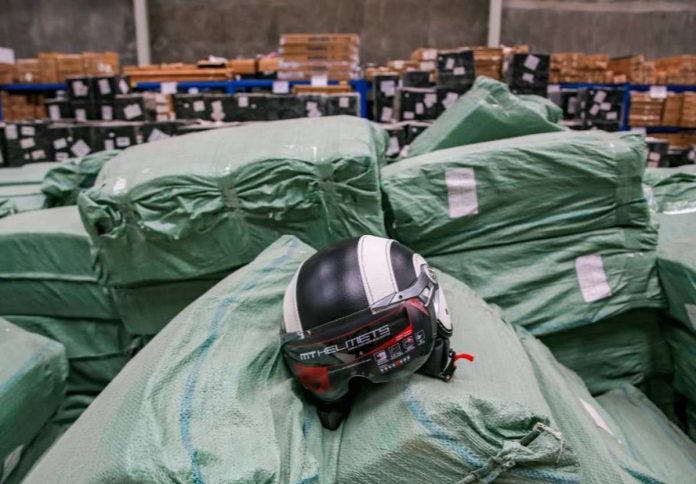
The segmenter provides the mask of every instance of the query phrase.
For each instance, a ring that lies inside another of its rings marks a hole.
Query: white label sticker
[[[596,104],[594,104],[590,110],[591,111],[589,111],[592,116],[596,116],[598,114],[600,107],[600,105]]]
[[[435,62],[431,61],[427,61],[429,62],[420,62],[419,68],[421,69],[419,70],[426,70],[431,71],[435,69]]]
[[[398,155],[399,151],[400,151],[400,147],[398,139],[396,136],[391,136],[390,138],[388,147],[387,152],[387,156],[393,156]]]
[[[430,108],[437,103],[437,95],[433,93],[429,93],[424,95],[424,103],[427,108]]]
[[[470,215],[478,213],[478,201],[476,187],[475,173],[473,168],[458,168],[445,171],[445,175],[448,194],[449,214],[450,218],[456,218]]]
[[[245,108],[248,107],[249,103],[249,100],[247,96],[240,96],[238,99],[238,106],[241,107]]]
[[[311,86],[322,87],[327,86],[328,84],[328,79],[327,74],[316,74],[311,76]]]
[[[59,106],[55,105],[50,105],[48,106],[49,118],[52,120],[59,120],[61,119]]]
[[[22,138],[20,141],[20,145],[22,149],[27,149],[31,148],[35,146],[35,143],[34,138]]]
[[[617,113],[615,112],[608,112],[606,115],[606,119],[609,120],[613,120],[617,119]]]
[[[119,84],[119,89],[122,94],[126,94],[129,92],[129,88],[128,84],[124,79],[120,79]]]
[[[339,98],[339,107],[342,108],[349,108],[350,102],[349,104],[350,99],[347,97],[343,96]]]
[[[394,96],[396,87],[396,83],[392,80],[387,80],[389,81],[381,81],[380,84],[380,90],[386,97],[390,97]]]
[[[60,153],[56,153],[55,156],[56,161],[63,161],[69,159],[69,155],[67,153],[63,152],[58,152]]]
[[[76,156],[81,157],[86,155],[90,153],[91,151],[90,147],[82,140],[78,140],[71,148],[71,150]]]
[[[459,94],[457,93],[449,92],[443,100],[442,103],[446,110],[447,109],[457,102],[459,98]]]
[[[696,330],[696,305],[687,303],[686,305],[685,303],[685,309],[687,313],[688,318],[692,325],[694,330]]]
[[[112,106],[108,105],[102,105],[101,108],[101,119],[104,120],[113,120],[113,110]]]
[[[648,156],[649,160],[655,162],[659,162],[659,161],[661,157],[660,153],[656,152],[650,152]]]
[[[453,70],[453,74],[456,75],[464,75],[465,73],[466,72],[464,67],[462,66],[458,66]]]
[[[160,93],[163,94],[176,94],[177,92],[177,82],[173,81],[169,82],[162,82],[160,85]]]
[[[77,121],[81,121],[82,122],[86,121],[87,117],[86,114],[86,110],[81,108],[76,108],[75,111],[75,117]]]
[[[31,156],[34,161],[42,160],[46,158],[46,156],[44,150],[37,150],[33,151]]]
[[[23,136],[33,136],[36,134],[35,129],[33,126],[22,126],[20,132],[22,137]]]
[[[116,146],[120,148],[122,148],[127,147],[131,145],[131,142],[129,137],[117,137],[116,140]]]
[[[383,107],[382,110],[380,118],[381,123],[382,122],[388,122],[392,120],[393,112],[392,108],[388,107]]]
[[[600,106],[600,109],[604,111],[608,111],[611,110],[611,103],[607,102],[602,102]]]
[[[556,84],[549,84],[547,87],[547,93],[556,93],[561,91],[560,85]]]
[[[104,142],[105,148],[107,150],[111,150],[115,149],[115,147],[114,140],[110,139],[106,139]]]
[[[601,90],[597,92],[596,93],[593,98],[593,101],[598,104],[603,102],[606,97],[607,93],[605,91]]]
[[[274,81],[272,85],[272,92],[275,94],[286,94],[290,92],[290,88],[289,83],[288,81]]]
[[[422,60],[435,60],[437,57],[437,49],[424,49],[422,52],[422,57],[421,55]]]
[[[214,114],[215,113],[221,113],[223,112],[223,108],[222,101],[220,100],[216,100],[211,103],[211,108]]]
[[[403,114],[403,119],[407,120],[411,120],[415,118],[415,116],[413,112],[409,111],[405,111]]]
[[[190,94],[195,94],[199,93],[199,89],[196,87],[191,87],[186,91]]]
[[[155,127],[150,134],[148,138],[148,142],[151,142],[171,137],[170,136]]]
[[[403,69],[404,65],[404,61],[402,60],[393,60],[392,62],[395,69]]]
[[[531,70],[536,70],[537,67],[540,61],[540,58],[532,54],[529,54],[526,58],[524,62],[524,67]]]
[[[124,115],[127,120],[133,119],[142,115],[142,111],[139,103],[133,103],[135,104],[130,104],[124,107]]]
[[[88,86],[81,80],[76,80],[72,81],[72,86],[74,94],[77,97],[83,97],[87,96],[88,92]]]
[[[18,135],[17,125],[7,125],[5,128],[6,139],[11,140],[17,139]]]
[[[317,103],[312,101],[307,101],[305,104],[305,109],[308,111],[313,111],[317,109]]]
[[[7,455],[3,463],[2,469],[2,473],[0,476],[0,483],[5,482],[9,477],[16,467],[20,461],[24,447],[24,445],[20,445]]]
[[[110,83],[108,79],[99,79],[98,84],[99,90],[102,95],[107,95],[111,94],[111,87]]]
[[[583,298],[585,302],[590,303],[603,299],[612,295],[612,292],[607,280],[606,274],[604,270],[602,258],[600,255],[594,254],[578,257],[575,262],[576,272]]]
[[[415,106],[415,110],[416,114],[420,115],[424,114],[424,107],[423,103],[418,102]]]
[[[667,87],[665,86],[650,86],[649,95],[652,99],[653,98],[663,99],[667,97]]]
[[[450,58],[452,57],[448,58],[446,62],[445,67],[448,70],[452,70],[454,67],[454,58]]]
[[[53,141],[53,143],[54,149],[59,150],[63,149],[67,147],[67,140],[64,138],[59,138]]]
[[[529,83],[533,83],[534,81],[534,76],[530,73],[524,73],[522,76],[522,80]]]
[[[580,398],[580,401],[584,408],[591,417],[596,425],[614,437],[614,434],[609,427],[606,422],[593,405]]]

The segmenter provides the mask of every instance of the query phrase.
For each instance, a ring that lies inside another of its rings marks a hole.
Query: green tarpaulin
[[[682,327],[675,324],[668,327],[665,333],[672,352],[672,356],[674,367],[674,385],[676,390],[688,398],[692,404],[696,404],[696,333],[688,329]]]
[[[13,207],[11,212],[24,212],[38,210],[44,208],[45,204],[45,197],[41,191],[40,184],[24,184],[20,185],[12,185],[0,186],[0,203],[6,206]]]
[[[537,96],[529,96],[519,97],[512,94],[504,83],[480,75],[470,90],[451,106],[428,128],[419,135],[409,146],[408,156],[415,156],[446,148],[532,134],[565,130],[556,123],[560,117],[561,109],[548,100]]]
[[[31,185],[40,185],[48,171],[58,164],[54,162],[41,162],[39,163],[31,163],[15,168],[4,168],[0,169],[0,186]]]
[[[425,256],[566,235],[617,226],[643,226],[649,223],[650,217],[641,182],[645,156],[645,142],[639,134],[611,134],[598,131],[573,131],[529,136],[444,150],[404,160],[386,167],[382,171],[388,229],[392,236]]]
[[[474,364],[461,365],[452,383],[417,375],[405,380],[366,389],[339,431],[323,430],[313,408],[302,401],[298,387],[286,369],[279,351],[279,329],[284,291],[299,264],[314,252],[295,238],[284,237],[201,297],[161,331],[125,368],[30,474],[26,483],[134,482],[153,481],[206,482],[403,482],[405,475],[413,482],[466,482],[498,480],[502,482],[581,482],[585,469],[579,468],[570,436],[558,430],[534,377],[533,370],[511,327],[462,284],[446,276],[442,277],[454,324],[453,346],[476,355]]]
[[[647,168],[645,172],[644,181],[647,187],[648,194],[655,198],[656,205],[655,209],[659,212],[678,212],[691,209],[696,209],[696,165],[683,165],[683,166],[671,168]]]
[[[53,207],[69,205],[75,205],[80,191],[92,187],[104,164],[117,155],[120,150],[108,150],[90,154],[81,158],[73,158],[55,164],[47,172],[41,184],[41,189],[46,198],[47,207]]]
[[[234,268],[246,263],[283,233],[293,234],[316,247],[323,247],[344,238],[366,234],[385,234],[378,171],[386,149],[387,135],[383,130],[363,119],[347,116],[262,123],[233,128],[213,130],[137,146],[124,151],[105,165],[95,186],[78,197],[82,217],[95,247],[96,262],[103,282],[113,286],[141,285],[148,283],[194,279]]]

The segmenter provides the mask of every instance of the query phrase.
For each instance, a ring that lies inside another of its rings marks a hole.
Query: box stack
[[[683,95],[676,93],[669,93],[666,99],[665,99],[661,123],[664,126],[668,126],[673,127],[680,126],[681,122],[681,116],[683,101]]]
[[[633,91],[631,94],[631,100],[629,116],[629,124],[633,127],[639,127],[660,126],[661,123],[664,99],[654,97],[647,93]]]
[[[483,47],[473,47],[475,66],[475,72],[477,76],[481,75],[489,77],[497,80],[501,80],[503,59],[503,49],[499,47]]]
[[[29,59],[17,59],[15,64],[16,68],[15,73],[17,82],[22,83],[33,83],[40,82],[41,78],[40,73],[39,60],[36,58],[31,58]]]
[[[39,54],[38,58],[40,74],[40,82],[45,83],[56,83],[62,81],[58,76],[57,53],[42,53]]]
[[[415,64],[413,67],[420,69],[434,72],[437,67],[437,62],[438,50],[434,48],[418,48],[411,54],[410,59],[411,63]],[[406,66],[403,68],[408,68],[411,66]],[[394,61],[398,63],[402,61]]]
[[[645,82],[645,60],[643,55],[634,55],[609,59],[608,68],[613,74],[615,83],[620,83],[628,82],[641,84]]]
[[[663,139],[652,137],[647,137],[646,142],[648,150],[647,157],[647,166],[652,167],[656,167],[660,166],[661,160],[669,152],[669,142]]]
[[[328,79],[335,80],[344,80],[355,79],[359,77],[359,36],[355,34],[283,34],[280,39],[280,46],[279,50],[281,58],[278,68],[278,78],[286,80],[308,80],[316,76],[324,76]]]
[[[665,83],[674,84],[685,84],[692,85],[696,84],[696,55],[683,55],[681,56],[675,56],[656,59],[654,62],[657,69],[665,73],[666,79]]]
[[[154,82],[165,81],[191,81],[224,80],[233,78],[233,70],[226,66],[222,67],[199,67],[195,64],[174,63],[172,64],[149,65],[143,66],[125,66],[122,73],[129,78],[133,82],[141,82],[150,81]]]
[[[526,54],[515,54],[512,58],[510,87],[511,91],[517,94],[534,94],[546,97],[549,80],[550,70],[550,55],[537,53],[528,53]]]
[[[683,95],[683,102],[682,106],[681,115],[680,125],[683,127],[692,128],[696,128],[696,93],[692,92],[685,92]]]
[[[402,71],[400,75],[401,87],[407,87],[424,88],[431,87],[431,71],[412,69],[407,69],[409,70]]]
[[[81,55],[77,54],[55,54],[57,74],[58,80],[66,80],[71,77],[77,77],[84,76],[85,73],[83,60]]]
[[[15,76],[15,64],[8,64],[0,63],[0,84],[10,84],[14,82]]]
[[[399,75],[394,72],[386,72],[375,74],[373,80],[373,116],[376,121],[384,123],[389,123],[396,118],[396,110],[395,103],[396,95],[399,79]]]
[[[573,83],[582,82],[582,78],[581,74],[583,53],[555,53],[551,55],[551,62],[550,67],[549,82],[554,84],[563,83]]]
[[[613,83],[613,77],[612,73],[608,71],[609,59],[608,55],[601,54],[582,55],[582,65],[581,82],[606,83]]]
[[[95,52],[83,52],[82,56],[85,74],[89,76],[106,76],[119,74],[120,70],[119,55],[115,52],[103,52],[99,53]]]
[[[580,114],[581,118],[584,122],[586,128],[590,128],[595,127],[607,131],[617,131],[620,129],[624,104],[624,99],[625,89],[621,88],[612,89],[608,88],[600,89],[593,88],[581,90],[579,94],[580,107],[581,109]]]
[[[50,160],[50,148],[48,144],[47,129],[47,124],[40,121],[24,121],[5,125],[5,134],[7,158],[7,164],[10,166],[18,166],[23,164]]]
[[[436,119],[439,113],[438,106],[438,91],[434,88],[400,88],[398,98],[398,111],[399,119],[403,121],[423,121]]]

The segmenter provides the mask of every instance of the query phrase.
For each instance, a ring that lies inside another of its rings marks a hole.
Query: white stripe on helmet
[[[399,291],[398,288],[392,266],[390,253],[393,240],[369,235],[361,237],[358,243],[358,258],[363,286],[369,305]]]
[[[290,283],[286,289],[283,302],[283,320],[284,328],[287,333],[298,332],[303,331],[297,304],[297,282],[299,273],[302,267],[302,264],[295,273]]]

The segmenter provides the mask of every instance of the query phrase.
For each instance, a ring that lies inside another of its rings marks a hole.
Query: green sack
[[[479,76],[470,90],[462,96],[413,141],[408,148],[408,156],[416,156],[447,148],[538,133],[561,131],[566,129],[556,123],[560,116],[560,109],[547,100],[537,97],[523,99],[509,92],[509,88],[503,83],[484,76]]]
[[[692,482],[696,476],[696,443],[692,441],[675,425],[671,422],[634,386],[625,385],[596,398],[599,403],[618,425],[617,435],[634,458],[643,464],[665,482],[678,484]]]
[[[0,186],[31,185],[40,185],[48,171],[58,164],[54,162],[41,162],[37,163],[29,163],[20,167],[10,168],[4,168],[0,169]]]
[[[13,200],[9,199],[0,199],[0,218],[17,213],[17,209],[15,204]]]
[[[659,212],[678,212],[691,209],[696,209],[696,165],[683,165],[683,166],[671,168],[647,168],[644,177],[644,182],[647,188],[648,195],[654,198],[656,205],[655,209]]]
[[[693,212],[671,213],[664,213],[657,216],[659,222],[658,265],[660,279],[667,299],[669,313],[690,328],[696,331],[696,250],[696,208]]]
[[[666,337],[671,349],[674,368],[674,385],[675,389],[686,397],[692,404],[696,404],[696,333],[688,329],[682,327],[675,324],[668,326],[665,332]]]
[[[579,482],[582,476],[564,435],[557,431],[532,373],[531,366],[509,325],[462,284],[442,276],[455,328],[453,346],[476,354],[476,363],[462,366],[450,384],[420,375],[378,387],[358,398],[352,413],[337,432],[323,430],[313,407],[302,403],[300,389],[284,365],[280,351],[279,330],[284,292],[298,266],[314,251],[294,238],[284,236],[248,265],[236,271],[179,314],[121,372],[31,473],[26,483],[135,482],[376,482],[403,482],[407,475],[417,481],[427,472],[427,482],[462,482],[499,478],[503,482]]]
[[[81,158],[74,158],[55,164],[47,172],[42,182],[41,189],[46,198],[47,207],[56,207],[76,204],[79,192],[92,187],[100,171],[107,162],[118,154],[121,150],[108,150],[87,155]]]
[[[154,285],[131,287],[113,288],[114,299],[120,317],[128,331],[132,334],[141,335],[152,335],[156,334],[179,313],[187,306],[220,281],[225,276],[217,274],[207,277],[198,279],[172,282]]]
[[[557,123],[562,120],[563,114],[563,110],[556,104],[548,98],[537,95],[533,95],[517,94],[517,96],[525,105],[531,109],[535,109],[544,117],[553,123]]]
[[[618,436],[619,427],[590,394],[580,378],[574,373],[556,361],[548,348],[522,328],[517,328],[519,337],[534,367],[535,373],[547,401],[563,435],[567,437],[568,443],[575,451],[583,470],[583,483],[600,484],[626,482],[656,483],[661,482],[646,466],[635,460]]]
[[[0,186],[0,203],[12,207],[12,211],[16,213],[39,210],[45,207],[45,197],[41,191],[39,184],[24,184],[20,185],[14,185]]]
[[[686,407],[686,433],[692,440],[696,442],[696,403],[689,402]]]
[[[587,325],[633,309],[664,307],[664,301],[657,275],[655,246],[657,241],[656,229],[649,227],[644,229],[603,229],[585,233],[467,251],[456,254],[427,257],[433,265],[465,282],[487,301],[501,307],[506,320],[513,324],[523,326],[535,335],[543,335]]]
[[[650,213],[644,197],[641,179],[645,161],[645,143],[642,136],[634,133],[612,134],[596,131],[570,131],[529,136],[444,150],[404,160],[382,169],[382,183],[386,207],[387,227],[394,238],[426,256],[578,233],[616,226],[644,226],[650,222]]]
[[[668,378],[672,373],[672,365],[668,346],[660,327],[660,321],[656,311],[642,310],[634,310],[592,324],[569,330],[550,334],[539,339],[551,350],[558,362],[576,372],[583,380],[589,391],[594,395],[606,392],[624,384],[640,385],[654,378]]]
[[[41,336],[27,332],[0,318],[0,477],[9,475],[19,460],[26,447],[58,408],[64,396],[68,365],[63,346],[58,343]]]
[[[83,219],[94,245],[96,258],[102,281],[113,287],[200,278],[245,264],[283,233],[293,234],[318,248],[352,236],[385,233],[379,183],[379,164],[384,156],[387,140],[386,132],[365,120],[347,115],[261,123],[234,128],[223,128],[136,146],[124,151],[106,165],[98,178],[101,182],[79,196],[78,203]]]
[[[49,421],[39,432],[37,436],[29,443],[19,456],[19,460],[8,475],[2,475],[2,465],[0,465],[0,481],[3,484],[20,484],[24,478],[33,468],[39,460],[67,429],[70,425],[60,424]]]
[[[117,319],[118,315],[108,290],[98,284],[96,275],[91,264],[89,239],[82,224],[76,207],[63,207],[16,215],[0,220],[0,314],[23,314],[73,318],[104,319]]]

